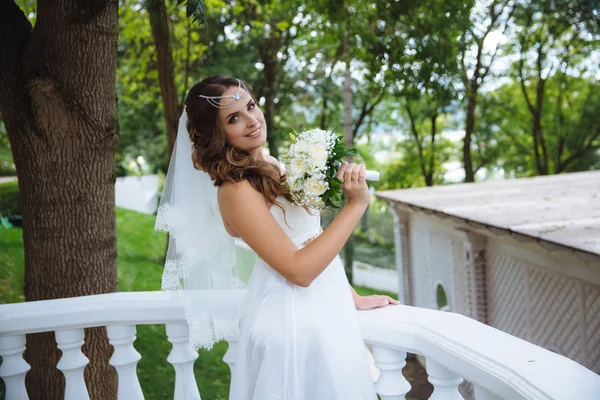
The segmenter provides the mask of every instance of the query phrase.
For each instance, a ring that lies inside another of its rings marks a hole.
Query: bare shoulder
[[[220,186],[217,191],[218,202],[223,216],[231,214],[231,211],[237,211],[267,207],[266,200],[262,194],[252,187],[252,185],[247,181],[241,181],[239,182],[227,182]]]

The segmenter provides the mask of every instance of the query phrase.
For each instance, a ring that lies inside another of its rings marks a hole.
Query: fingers
[[[344,161],[339,168],[337,174],[337,178],[344,182],[344,176],[345,172],[348,167],[349,163],[345,161]]]
[[[360,165],[359,176],[359,180],[360,182],[364,182],[365,181],[366,171],[366,166],[363,164]]]
[[[353,183],[358,183],[359,179],[359,176],[362,169],[362,165],[357,165],[355,164],[353,169],[352,171],[352,175],[351,180],[352,178]]]
[[[352,182],[352,178],[353,172],[356,167],[356,164],[352,163],[351,163],[347,165],[347,167],[344,172],[344,181],[345,186],[349,187]]]
[[[339,168],[337,174],[337,178],[343,182],[350,183],[356,183],[365,181],[366,168],[364,164],[357,165],[357,164],[344,161]]]

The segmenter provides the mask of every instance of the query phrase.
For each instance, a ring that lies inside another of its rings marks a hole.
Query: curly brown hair
[[[230,86],[238,86],[239,82],[237,78],[216,75],[207,78],[196,84],[190,89],[185,103],[188,116],[187,128],[193,145],[192,160],[195,168],[207,172],[217,187],[226,182],[233,182],[248,181],[253,188],[264,195],[270,204],[277,204],[276,199],[279,194],[292,201],[288,186],[284,184],[285,176],[282,177],[279,168],[272,163],[261,160],[257,160],[247,151],[236,148],[229,144],[218,118],[218,109],[198,95],[213,96],[221,96]],[[241,81],[246,87],[252,97],[254,96],[246,82]]]

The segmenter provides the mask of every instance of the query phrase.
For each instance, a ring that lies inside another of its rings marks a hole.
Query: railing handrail
[[[516,399],[520,398],[533,399],[596,399],[600,389],[600,376],[572,360],[459,314],[407,306],[395,306],[358,313],[365,342],[400,349],[430,357],[465,379],[494,393],[501,394],[502,398]]]
[[[185,322],[184,304],[182,299],[175,296],[176,292],[160,291],[150,291],[146,292],[122,292],[48,300],[0,305],[0,335],[11,335],[88,327],[101,326],[112,324],[161,324]],[[244,293],[241,289],[234,291],[202,291],[195,294],[196,298],[203,299],[211,304],[215,311],[238,308],[243,298]]]
[[[392,306],[369,311],[359,311],[358,316],[365,342],[380,346],[398,349],[423,355],[436,361],[471,382],[505,398],[516,399],[594,399],[600,391],[600,376],[571,360],[481,323],[458,314],[405,306]],[[51,300],[0,305],[0,336],[120,324],[157,324],[180,323],[185,321],[183,301],[169,292],[124,292]],[[197,294],[217,311],[240,307],[243,297],[243,291],[229,292],[209,291]]]

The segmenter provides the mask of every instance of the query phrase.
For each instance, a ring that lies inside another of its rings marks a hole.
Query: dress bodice
[[[302,207],[297,206],[289,202],[284,196],[278,196],[276,200],[281,207],[274,203],[270,209],[271,213],[281,227],[297,246],[301,246],[306,240],[314,237],[319,234],[321,229],[320,224],[320,215],[318,211],[313,211],[312,214]]]

